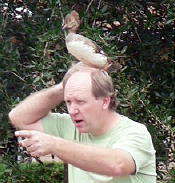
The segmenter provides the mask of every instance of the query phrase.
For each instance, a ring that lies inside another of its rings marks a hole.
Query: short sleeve
[[[155,167],[155,151],[153,146],[151,137],[149,133],[144,125],[140,125],[139,128],[140,129],[134,129],[134,131],[131,130],[129,133],[127,131],[126,134],[122,137],[121,137],[119,141],[116,142],[113,146],[113,148],[118,148],[126,151],[130,153],[132,157],[135,162],[136,166],[136,174],[139,170],[140,173],[148,174],[147,173],[155,175],[157,173],[154,173]]]
[[[58,113],[50,113],[42,119],[42,123],[44,130],[45,133],[67,139],[72,140],[74,136],[74,134],[75,128],[69,115],[65,113],[62,114]]]

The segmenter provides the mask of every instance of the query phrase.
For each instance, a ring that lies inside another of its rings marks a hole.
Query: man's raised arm
[[[62,83],[59,84],[46,89],[44,89],[33,94],[28,97],[14,108],[13,108],[9,114],[9,119],[10,117],[11,122],[16,128],[21,129],[36,130],[43,131],[43,130],[40,119],[47,115],[50,111],[52,109],[63,101],[63,90]]]

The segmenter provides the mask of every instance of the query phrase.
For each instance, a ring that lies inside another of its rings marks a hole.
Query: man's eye
[[[68,106],[71,102],[70,101],[66,101],[66,103]]]
[[[82,100],[79,100],[78,103],[80,104],[84,104],[86,102]]]

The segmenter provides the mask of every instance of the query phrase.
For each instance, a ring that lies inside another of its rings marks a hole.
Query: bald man
[[[37,157],[49,154],[53,154],[69,164],[69,183],[134,183],[156,183],[155,158],[155,152],[150,134],[143,124],[135,122],[128,118],[117,113],[115,109],[116,106],[114,89],[111,77],[105,71],[89,67],[83,64],[77,64],[68,71],[60,84],[54,86],[35,93],[16,106],[9,114],[12,123],[16,128],[22,130],[16,132],[16,136],[24,137],[25,139],[19,143],[25,147],[32,156]],[[58,104],[65,100],[68,112],[63,114],[49,112]]]

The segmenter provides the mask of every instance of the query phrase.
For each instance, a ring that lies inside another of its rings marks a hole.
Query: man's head
[[[112,112],[113,114],[113,109],[111,106],[111,98],[113,94],[113,87],[111,79],[108,74],[103,71],[80,64],[78,64],[68,71],[63,80],[64,95],[64,99],[66,103],[68,111],[71,117],[73,122],[80,132],[85,133],[91,133],[95,135],[99,135],[103,133],[108,125],[108,121]]]
[[[110,100],[109,109],[114,110],[116,109],[115,92],[112,80],[110,76],[109,76],[107,72],[100,69],[90,67],[82,63],[78,63],[69,69],[69,70],[66,74],[63,79],[63,87],[64,89],[67,82],[72,75],[77,72],[88,72],[90,75],[91,81],[91,85],[92,93],[94,96],[96,98],[109,96],[110,98]]]

